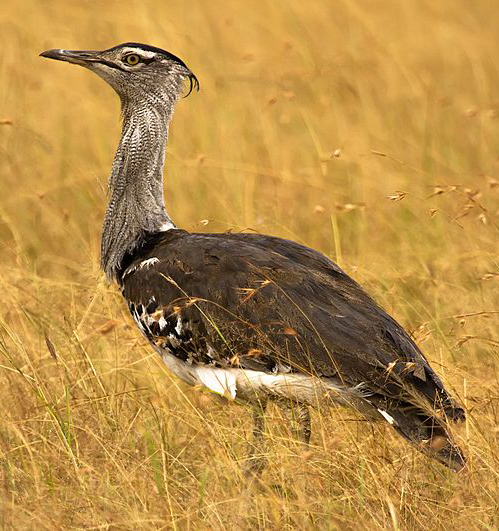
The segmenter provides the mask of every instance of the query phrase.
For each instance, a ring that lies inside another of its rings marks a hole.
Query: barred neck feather
[[[169,125],[177,98],[177,90],[167,94],[142,94],[138,101],[122,100],[123,125],[121,139],[114,159],[109,184],[110,199],[103,227],[101,246],[101,265],[109,280],[115,278],[121,262],[126,253],[132,253],[140,244],[146,234],[164,231],[175,227],[165,208],[163,193],[163,170]]]

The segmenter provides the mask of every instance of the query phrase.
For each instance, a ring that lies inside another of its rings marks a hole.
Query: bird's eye
[[[127,64],[131,66],[133,66],[137,65],[140,61],[140,57],[136,54],[129,54],[131,55],[127,55],[124,59]]]

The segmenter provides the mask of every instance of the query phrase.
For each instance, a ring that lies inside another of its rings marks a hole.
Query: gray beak
[[[41,57],[63,61],[87,67],[88,63],[100,61],[99,52],[91,51],[63,50],[65,49],[54,49],[52,50],[45,51],[40,54]]]

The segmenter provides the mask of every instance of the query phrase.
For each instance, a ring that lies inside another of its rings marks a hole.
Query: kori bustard
[[[106,276],[120,286],[137,326],[174,374],[190,385],[201,385],[231,400],[242,400],[254,406],[256,438],[261,440],[264,428],[263,417],[267,402],[272,399],[296,408],[300,437],[307,443],[311,433],[309,407],[338,403],[352,407],[371,420],[385,421],[416,448],[457,471],[465,465],[464,455],[448,433],[448,422],[465,419],[464,410],[452,399],[418,347],[400,325],[373,301],[362,288],[331,260],[314,250],[286,239],[252,233],[191,233],[177,228],[165,209],[163,194],[163,171],[168,130],[175,106],[189,81],[189,93],[200,86],[196,77],[181,59],[157,47],[127,42],[104,51],[73,51],[58,49],[43,52],[41,56],[87,67],[109,83],[121,98],[123,127],[109,182],[110,197],[102,232],[101,264]],[[254,458],[253,469],[260,470],[264,460]]]

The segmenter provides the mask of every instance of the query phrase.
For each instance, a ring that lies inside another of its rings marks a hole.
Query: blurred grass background
[[[367,0],[309,1],[112,1],[6,0],[0,9],[0,288],[0,522],[4,529],[499,529],[499,429],[498,322],[499,76],[496,59],[499,12],[494,1]],[[271,464],[258,485],[248,485],[240,472],[251,431],[251,414],[245,407],[221,404],[207,393],[185,387],[166,371],[136,330],[116,289],[107,286],[98,268],[100,228],[106,202],[106,182],[119,134],[119,100],[103,82],[86,70],[37,58],[48,48],[103,49],[124,41],[138,41],[160,46],[180,56],[198,76],[202,90],[177,104],[165,171],[167,206],[179,226],[195,231],[255,230],[294,239],[327,253],[363,284],[414,336],[448,386],[466,405],[469,421],[455,434],[469,457],[468,471],[456,476],[418,454],[385,427],[362,423],[351,411],[332,411],[329,418],[315,414],[311,449],[293,442],[277,408],[271,410],[269,456]]]

